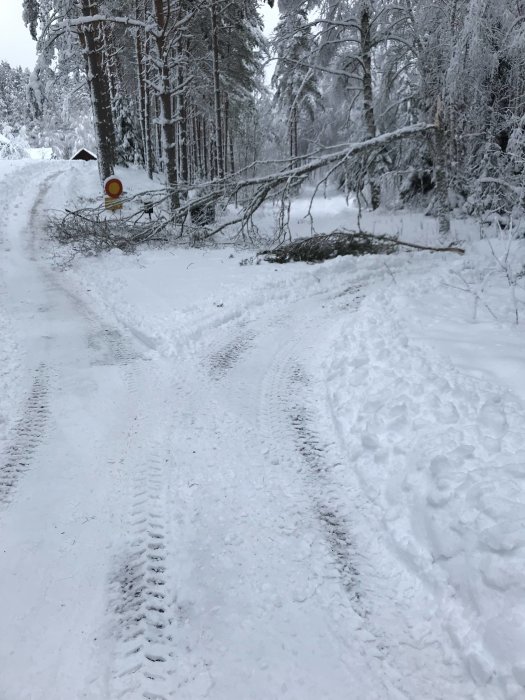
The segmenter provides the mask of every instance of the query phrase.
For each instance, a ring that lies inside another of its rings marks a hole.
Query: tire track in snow
[[[116,410],[136,405],[146,382],[140,347],[91,308],[89,301],[69,288],[67,280],[42,257],[41,250],[48,194],[60,173],[39,170],[37,176],[32,169],[26,174],[35,191],[24,220],[12,235],[13,259],[24,274],[24,283],[13,287],[13,308],[30,320],[38,313],[38,323],[27,342],[26,377],[31,377],[31,370],[35,367],[33,384],[20,419],[13,426],[4,459],[0,459],[0,506],[9,503],[23,474],[32,467],[44,450],[37,452],[50,423],[60,424],[62,418],[61,397],[49,383],[49,377],[60,376],[60,390],[69,385],[78,392],[76,383],[88,375],[93,383],[102,385],[107,376],[126,400]],[[164,572],[168,549],[165,522],[165,505],[160,503],[166,496],[163,452],[157,445],[146,451],[147,466],[136,481],[130,530],[132,537],[112,581],[111,598],[113,616],[120,621],[117,670],[120,675],[116,688],[132,697],[165,699],[169,688],[167,674],[169,655],[166,651],[173,615]],[[118,493],[100,492],[100,502],[114,500],[117,519],[120,505]],[[15,210],[19,202],[15,190],[21,173],[7,189],[6,199],[12,199]],[[59,436],[55,430],[46,439],[46,445],[60,450]],[[101,452],[95,444],[88,462],[95,464],[106,451]],[[133,471],[123,476],[124,489],[133,478]],[[138,437],[148,444],[149,434],[143,430]],[[49,458],[42,466],[53,476]],[[54,494],[55,484],[51,478],[48,483],[49,493]],[[82,543],[74,555],[82,562]],[[131,664],[140,665],[140,673],[134,673]],[[60,665],[58,647],[53,662]],[[116,451],[122,436],[115,435]],[[107,543],[100,539],[101,550],[107,549]],[[114,540],[114,532],[108,532],[107,540]],[[134,441],[134,450],[145,444]],[[142,695],[135,694],[133,686],[139,687]],[[79,571],[74,570],[71,578],[80,577]],[[102,421],[106,407],[100,404]],[[57,507],[63,494],[58,490]],[[115,365],[115,370],[98,369]],[[136,467],[136,457],[129,466]],[[82,607],[84,603],[77,601],[75,606]],[[119,488],[116,478],[112,483]]]
[[[333,297],[336,299],[344,298],[345,302],[342,307],[350,309],[353,311],[357,311],[364,297],[364,293],[362,293],[362,285],[351,285],[340,291]]]
[[[279,446],[279,453],[284,454],[288,444],[299,458],[299,472],[302,476],[310,509],[318,523],[342,589],[355,612],[363,618],[367,615],[359,585],[359,553],[355,550],[348,516],[341,504],[336,482],[332,477],[333,471],[341,467],[341,460],[334,441],[330,443],[321,437],[317,424],[314,398],[312,394],[311,381],[299,359],[308,352],[306,340],[312,332],[317,334],[315,318],[306,319],[300,333],[283,348],[276,358],[275,368],[268,378],[263,405],[267,407],[263,416],[263,424],[272,444]],[[352,285],[331,298],[336,301],[335,307],[340,311],[357,311],[363,298],[362,285]],[[340,296],[345,298],[343,306],[339,301]]]
[[[113,671],[111,697],[141,697],[147,700],[163,700],[168,697],[172,652],[170,648],[172,640],[171,631],[176,614],[167,576],[169,552],[166,503],[170,480],[166,472],[167,456],[161,444],[151,443],[148,432],[142,424],[142,430],[131,438],[129,467],[133,484],[130,515],[127,532],[131,535],[110,581],[109,602],[117,643]],[[131,406],[137,403],[141,378],[141,365],[146,359],[137,348],[136,342],[125,336],[119,328],[105,322],[90,305],[53,270],[45,265],[37,265],[54,303],[67,304],[67,311],[83,319],[85,340],[88,352],[88,360],[91,367],[121,367]],[[50,175],[41,186],[39,195],[31,211],[32,234],[29,245],[32,257],[36,259],[37,231],[43,228],[41,209],[55,177]],[[143,453],[144,467],[137,466],[137,454]]]
[[[168,575],[170,568],[170,542],[167,512],[169,489],[168,458],[160,445],[155,445],[147,451],[148,467],[141,470],[135,480],[129,524],[131,540],[110,583],[111,610],[117,642],[116,657],[112,684],[115,697],[144,698],[148,700],[166,700],[170,693],[170,681],[173,674],[174,654],[173,633],[179,613]]]
[[[119,329],[110,324],[105,324],[98,314],[92,310],[88,303],[65,284],[59,277],[57,271],[43,265],[39,265],[39,271],[43,276],[48,290],[65,297],[73,305],[74,311],[86,321],[89,329],[86,335],[86,343],[93,355],[91,366],[124,366],[145,358],[135,349],[135,343],[125,337]],[[38,195],[31,208],[28,226],[30,230],[29,251],[31,259],[36,262],[38,258],[37,253],[37,233],[45,228],[45,222],[42,213],[42,207],[49,192],[55,181],[69,171],[61,170],[46,177],[40,185]],[[39,309],[44,313],[52,310],[52,305]]]
[[[40,358],[23,371],[21,361],[26,344],[17,336],[13,316],[6,302],[3,312],[5,313],[3,329],[10,337],[3,340],[6,356],[4,389],[11,405],[6,405],[5,444],[0,464],[0,502],[5,503],[12,497],[11,493],[22,475],[27,470],[36,446],[35,442],[38,433],[40,439],[48,414],[47,401],[49,373],[47,363]],[[23,217],[27,204],[27,183],[35,178],[35,163],[16,168],[0,180],[0,190],[4,196],[2,202],[5,206],[0,222],[0,244],[4,249],[0,265],[8,261],[13,247],[21,240],[20,236],[13,236],[13,231],[25,231],[33,225],[35,205],[30,208],[27,222],[17,221],[18,217]],[[0,295],[10,299],[11,295],[7,285],[8,274],[1,274],[0,279]],[[40,192],[58,173],[46,176],[39,186],[39,202]],[[11,404],[21,405],[21,415],[12,415],[17,410]],[[44,311],[43,307],[38,309],[39,314]],[[38,179],[43,178],[39,170]],[[19,361],[15,366],[14,357]]]
[[[236,324],[238,329],[230,340],[226,341],[215,350],[207,354],[203,362],[208,371],[209,376],[216,381],[223,379],[228,373],[242,358],[243,354],[253,347],[257,334],[254,330],[244,330],[248,324],[247,320]],[[338,308],[356,310],[362,298],[360,291],[363,285],[355,284],[350,286],[346,286],[338,292],[315,292],[321,294],[329,300],[344,298],[343,302],[338,304]],[[264,321],[271,327],[280,327],[287,321],[287,312],[272,315]],[[226,327],[227,332],[232,336],[232,331]]]
[[[35,372],[32,389],[27,399],[23,414],[13,428],[9,446],[6,451],[0,467],[0,503],[5,505],[9,503],[14,489],[25,472],[31,467],[35,453],[44,436],[44,431],[49,417],[48,398],[48,391],[49,379],[47,367],[43,363]]]
[[[209,355],[208,359],[209,373],[211,378],[217,381],[223,378],[235,365],[239,360],[244,352],[250,348],[255,337],[255,333],[247,333],[238,335],[218,350]]]
[[[132,346],[118,329],[109,327],[111,328],[93,329],[89,334],[87,340],[87,344],[94,356],[91,362],[91,366],[125,366],[130,364],[137,360],[142,360],[144,359]]]
[[[327,618],[334,621],[349,614],[348,608],[361,619],[362,645],[361,652],[369,661],[372,674],[379,673],[389,680],[392,697],[439,697],[433,694],[410,694],[414,688],[429,690],[426,678],[419,665],[413,665],[405,649],[419,646],[420,640],[411,636],[411,624],[406,622],[404,592],[400,594],[387,583],[385,590],[382,577],[376,585],[377,576],[381,577],[382,550],[372,553],[363,549],[362,524],[358,518],[354,535],[353,510],[359,511],[362,507],[359,493],[345,476],[353,468],[344,462],[334,426],[326,420],[318,407],[319,397],[315,389],[315,376],[306,373],[310,354],[318,344],[317,339],[326,317],[324,313],[318,317],[311,315],[296,326],[300,329],[275,358],[275,368],[267,376],[262,405],[262,427],[268,441],[273,446],[274,464],[283,464],[284,480],[270,485],[284,490],[299,506],[297,521],[302,523],[301,528],[307,531],[315,524],[324,546],[311,560],[312,576],[319,583],[319,571],[323,571],[321,584],[316,584],[319,605],[326,609]],[[331,310],[337,313],[358,310],[364,294],[358,289],[350,288],[343,296],[350,296],[342,306],[338,294],[333,296]],[[396,620],[395,634],[383,628],[383,621],[391,616]],[[343,644],[347,643],[335,621],[331,626],[334,636]],[[425,657],[432,664],[434,644],[432,638],[425,649]],[[389,607],[387,616],[382,617],[385,604]],[[378,596],[381,608],[378,614]]]
[[[298,320],[296,334],[275,358],[276,369],[268,374],[263,400],[263,431],[273,446],[274,464],[282,464],[286,472],[283,481],[286,491],[300,506],[297,520],[302,530],[309,530],[316,519],[328,552],[325,556],[319,553],[311,561],[313,576],[323,569],[323,582],[318,588],[318,598],[329,619],[339,619],[348,605],[361,619],[362,645],[360,651],[370,662],[371,673],[385,680],[385,696],[419,698],[476,697],[470,693],[455,694],[461,685],[462,665],[448,651],[448,634],[440,619],[432,619],[433,607],[432,597],[414,574],[392,554],[388,542],[381,536],[374,520],[378,516],[362,491],[344,446],[340,444],[334,417],[319,407],[326,390],[316,391],[316,374],[308,371],[311,354],[320,348],[317,338],[326,326],[326,316],[311,317]],[[360,289],[351,288],[333,296],[330,312],[358,311],[363,295]],[[346,643],[336,622],[332,627],[334,635]],[[287,458],[291,446],[297,457]],[[350,459],[360,459],[354,453]]]
[[[341,465],[329,453],[330,446],[322,441],[315,427],[315,418],[312,410],[307,408],[304,402],[292,401],[280,397],[286,409],[294,435],[295,448],[308,468],[313,480],[312,497],[316,514],[321,524],[343,586],[357,612],[364,614],[360,606],[359,577],[348,519],[340,512],[330,481],[330,470]],[[295,397],[302,394],[301,389],[308,390],[310,381],[304,372],[300,367],[293,367],[287,386],[288,390],[284,396]]]

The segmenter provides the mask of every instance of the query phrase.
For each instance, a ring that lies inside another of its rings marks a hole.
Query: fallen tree
[[[427,246],[401,241],[397,238],[384,235],[376,235],[364,232],[357,232],[341,230],[325,234],[319,234],[306,238],[302,238],[269,250],[262,250],[257,254],[272,263],[302,262],[320,262],[339,256],[351,255],[356,256],[368,254],[390,254],[402,247],[433,252],[450,252],[462,255],[465,251],[461,248],[452,246],[444,248]]]
[[[164,219],[144,223],[144,215],[142,211],[130,217],[121,218],[112,213],[108,219],[104,208],[85,208],[77,211],[66,210],[64,214],[55,214],[50,217],[47,224],[47,231],[50,237],[59,243],[68,247],[72,258],[78,255],[86,257],[98,255],[103,252],[116,249],[126,253],[132,253],[136,251],[137,247],[146,243],[164,243],[168,241]]]
[[[428,124],[416,124],[360,142],[335,146],[301,158],[299,163],[291,165],[288,159],[281,170],[256,177],[245,177],[249,171],[259,167],[276,166],[275,162],[256,162],[241,171],[218,180],[185,186],[179,185],[176,192],[172,189],[161,188],[144,192],[120,200],[130,213],[122,217],[113,217],[101,206],[66,212],[62,219],[55,215],[50,227],[52,235],[61,242],[73,244],[78,252],[92,254],[109,247],[117,247],[128,250],[141,243],[156,240],[173,241],[176,237],[191,243],[201,242],[232,226],[238,227],[238,234],[245,241],[255,242],[249,234],[253,215],[270,197],[281,201],[279,241],[284,239],[283,231],[286,227],[285,202],[289,202],[294,190],[314,172],[324,171],[312,196],[312,201],[321,185],[337,170],[354,157],[380,150],[397,141],[431,132],[436,127]],[[213,213],[219,206],[225,213],[229,204],[241,202],[231,217],[222,216],[217,220]],[[148,201],[148,208],[157,212],[154,221],[144,221],[144,200]],[[173,201],[175,193],[180,206],[173,212],[170,205]],[[206,212],[207,225],[195,212]],[[85,249],[82,245],[87,237]]]
[[[239,214],[208,229],[203,234],[204,238],[215,235],[229,226],[240,224],[242,231],[247,226],[254,214],[266,200],[273,196],[285,200],[291,189],[301,185],[312,172],[328,169],[316,187],[313,198],[321,185],[338,169],[344,167],[347,161],[362,154],[379,150],[395,142],[417,135],[424,135],[434,130],[435,125],[419,123],[363,141],[329,148],[327,153],[318,156],[310,155],[301,158],[303,164],[287,167],[279,171],[255,178],[239,179],[246,172],[261,164],[257,163],[251,165],[243,171],[213,183],[205,183],[200,188],[208,190],[207,194],[182,205],[178,211],[178,216],[186,216],[195,205],[206,206],[222,200],[228,203],[236,201],[245,190],[253,190]]]

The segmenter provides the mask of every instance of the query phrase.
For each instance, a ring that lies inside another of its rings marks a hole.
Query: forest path
[[[0,587],[0,697],[4,700],[52,700],[133,698],[191,700],[348,699],[475,697],[437,621],[428,618],[431,596],[374,535],[353,530],[355,517],[366,518],[366,502],[341,451],[326,405],[325,387],[318,380],[320,363],[339,319],[357,307],[369,281],[365,277],[358,286],[310,296],[289,306],[286,315],[269,305],[212,330],[179,359],[166,359],[140,344],[130,332],[106,322],[38,254],[49,192],[68,176],[64,164],[41,164],[16,171],[3,190],[10,205],[3,235],[8,254],[3,264],[8,311],[26,348],[24,363],[27,390],[0,464]],[[27,217],[17,217],[23,182],[31,199]]]

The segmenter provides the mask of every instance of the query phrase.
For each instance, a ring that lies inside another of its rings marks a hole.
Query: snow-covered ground
[[[0,699],[5,700],[159,698],[227,700],[501,699],[525,697],[525,444],[524,432],[525,368],[523,323],[514,324],[515,312],[524,311],[522,290],[509,285],[500,264],[507,246],[504,239],[481,240],[475,223],[454,221],[454,236],[465,241],[466,256],[419,254],[338,259],[319,265],[256,265],[252,252],[234,248],[144,250],[132,257],[117,253],[75,261],[67,270],[53,265],[53,250],[44,237],[45,213],[77,196],[94,197],[97,170],[90,163],[0,161],[0,195],[4,212],[0,225],[0,383],[0,620]],[[420,215],[364,214],[365,228],[428,243],[435,234],[435,222]],[[335,194],[313,204],[316,231],[355,226],[357,212]],[[291,228],[296,235],[308,232],[306,196],[292,205]],[[512,277],[525,260],[521,243],[511,244]],[[276,213],[269,204],[258,216],[259,228],[270,228]],[[122,171],[128,190],[141,187],[140,173]]]

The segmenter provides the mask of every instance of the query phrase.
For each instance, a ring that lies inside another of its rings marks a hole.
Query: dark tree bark
[[[85,25],[79,32],[79,38],[86,62],[86,69],[93,111],[95,132],[97,143],[97,151],[99,172],[102,181],[114,174],[116,148],[114,127],[111,104],[110,89],[108,78],[103,61],[103,49],[101,33],[101,27],[96,23]],[[95,0],[81,0],[81,11],[84,16],[96,16],[98,12],[98,7]]]
[[[162,137],[162,144],[163,162],[167,185],[171,191],[170,202],[172,211],[176,210],[179,206],[177,158],[177,132],[172,100],[173,94],[170,73],[170,51],[169,30],[166,19],[163,0],[153,0],[153,11],[158,30],[155,35],[157,52],[158,70],[160,114]]]
[[[153,159],[154,161],[151,123],[151,102],[149,92],[147,85],[147,71],[148,71],[146,58],[147,52],[147,40],[140,30],[136,30],[135,39],[136,65],[137,75],[137,83],[139,98],[139,118],[141,133],[144,166],[149,178],[152,179],[153,173]],[[139,0],[135,0],[135,15],[137,20],[145,18],[145,9],[142,2],[142,8]]]
[[[184,85],[185,73],[182,59],[185,52],[183,50],[182,41],[179,41],[178,47],[179,57],[179,64],[177,73],[178,87],[177,99],[178,109],[179,142],[180,160],[180,177],[183,183],[189,183],[188,140],[187,96]]]
[[[233,136],[231,131],[230,129],[229,142],[229,152],[230,168],[230,172],[233,174],[235,171],[235,164],[234,149]]]
[[[297,108],[294,104],[290,112],[289,121],[289,153],[292,165],[297,158],[298,154],[298,113]]]
[[[439,100],[436,111],[435,130],[432,136],[432,143],[434,158],[434,172],[436,187],[437,215],[439,226],[439,234],[442,239],[446,238],[450,231],[450,208],[448,194],[448,180],[446,150],[446,136],[443,122],[443,118],[441,102]]]
[[[361,11],[360,24],[361,46],[361,55],[363,75],[363,99],[364,115],[368,138],[373,138],[377,135],[373,101],[372,74],[372,45],[370,9],[365,5]],[[368,165],[368,175],[371,191],[371,206],[375,211],[380,205],[380,187],[377,181],[373,160]]]
[[[228,160],[229,138],[229,100],[227,94],[224,101],[224,126],[223,130],[224,136],[224,149],[223,158],[225,166],[225,172],[229,171],[228,170]]]
[[[202,152],[203,166],[203,170],[205,179],[207,180],[210,173],[211,157],[211,149],[207,137],[206,124],[204,120],[205,119],[201,119]]]
[[[214,94],[215,122],[216,169],[217,177],[221,180],[224,176],[223,124],[222,126],[220,79],[219,50],[218,23],[217,0],[212,0],[210,9],[211,15],[212,47],[213,74]]]

